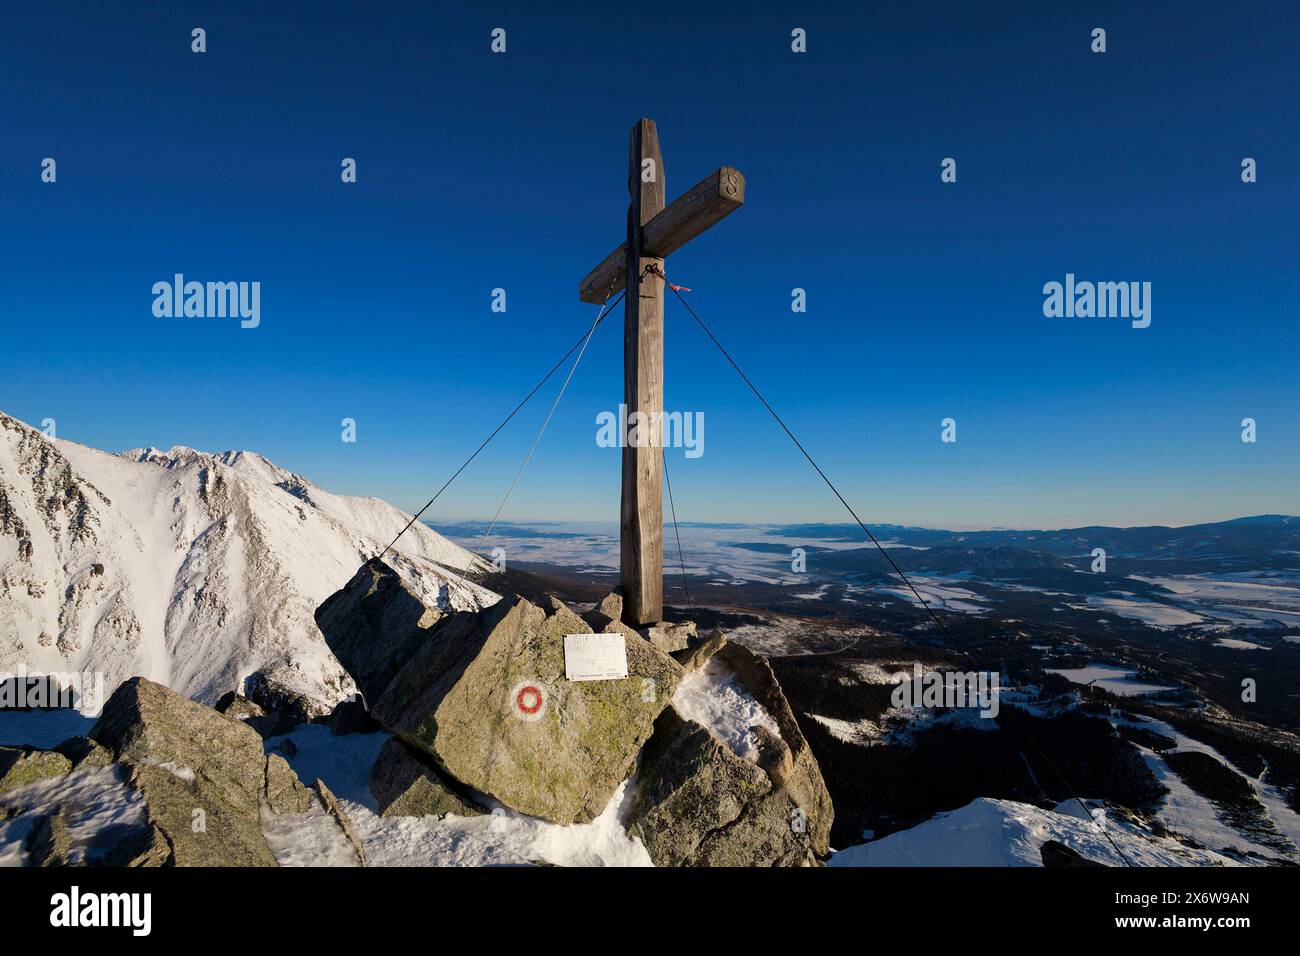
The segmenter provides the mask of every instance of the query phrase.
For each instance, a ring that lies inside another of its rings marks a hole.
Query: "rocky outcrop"
[[[277,754],[264,755],[261,737],[248,726],[140,677],[121,684],[87,737],[70,738],[53,751],[0,748],[6,780],[18,785],[73,772],[85,785],[65,787],[55,810],[26,809],[9,801],[3,809],[6,816],[33,814],[23,848],[31,865],[148,866],[273,866],[277,863],[261,829],[263,814],[303,813],[310,810],[315,800],[286,761]],[[81,797],[82,791],[95,794],[119,793],[129,809],[119,821],[88,828],[83,824],[89,815],[103,815],[95,800]],[[343,811],[321,783],[321,803],[339,818]]]
[[[718,631],[698,638],[686,649],[671,653],[681,665],[685,674],[689,674],[704,667],[715,654],[727,644],[726,638]]]
[[[203,789],[239,813],[256,812],[263,788],[265,761],[261,737],[247,725],[174,693],[162,685],[137,676],[123,683],[109,700],[89,735],[111,752],[115,760],[141,764],[166,764],[181,774],[191,773]]]
[[[461,816],[481,815],[487,811],[456,793],[452,785],[424,755],[395,738],[390,738],[381,750],[371,772],[369,787],[378,804],[381,816],[443,816],[450,814]]]
[[[623,627],[621,619],[623,610],[623,598],[620,590],[616,589],[607,595],[590,610],[582,615],[584,621],[597,633],[610,633]]]
[[[699,639],[692,624],[657,624],[638,632],[621,622],[622,597],[614,591],[580,618],[555,597],[540,606],[516,596],[478,613],[430,614],[390,570],[372,561],[319,610],[320,624],[359,687],[370,689],[371,715],[398,738],[388,742],[372,770],[371,788],[384,814],[416,815],[479,812],[466,797],[471,790],[488,794],[515,810],[562,824],[589,821],[599,814],[642,756],[628,824],[658,863],[669,865],[789,865],[813,863],[828,852],[833,809],[815,760],[768,663],[716,633]],[[697,670],[716,657],[772,719],[752,729],[751,745],[742,757],[708,730],[666,707],[687,668]],[[564,636],[590,632],[623,634],[630,676],[623,680],[570,681],[565,678]]]
[[[758,742],[756,762],[741,756],[699,724],[684,718],[671,706],[657,719],[654,734],[642,755],[636,790],[626,820],[629,833],[640,837],[657,866],[783,866],[815,864],[828,850],[833,808],[820,771],[768,663],[740,645],[726,644],[715,653],[775,721],[779,736],[759,725],[750,730]]]
[[[768,773],[776,787],[783,790],[803,815],[812,847],[819,856],[829,852],[830,833],[834,815],[833,805],[816,759],[801,731],[792,709],[769,663],[741,644],[729,642],[714,655],[733,670],[741,684],[748,689],[778,725],[780,736],[761,748],[760,763]]]
[[[177,866],[231,867],[276,866],[276,861],[260,829],[258,810],[234,806],[222,799],[214,788],[196,775],[149,763],[129,764],[129,784],[142,796],[148,822],[159,829],[172,849],[171,862]]]
[[[381,560],[375,559],[360,568],[346,586],[328,598],[315,612],[315,620],[332,652],[347,671],[368,702],[377,701],[396,673],[426,640],[430,630],[443,615],[439,610],[426,607],[397,573]]]
[[[539,606],[517,595],[479,612],[442,613],[427,609],[388,567],[372,560],[318,610],[317,619],[328,641],[365,695],[372,717],[392,734],[372,768],[371,789],[384,816],[482,813],[471,794],[487,794],[516,811],[564,825],[595,819],[641,760],[625,822],[660,866],[813,865],[828,852],[833,808],[815,760],[768,662],[715,633],[699,638],[692,623],[653,625],[638,632],[621,622],[622,598],[614,591],[581,617],[553,596]],[[731,724],[717,724],[719,736],[668,706],[687,668],[698,671],[714,660],[750,696],[740,714],[758,714],[743,747],[730,738]],[[564,636],[591,632],[623,635],[629,668],[627,679],[571,681],[565,677]]]
[[[696,625],[692,622],[673,623],[662,621],[639,629],[634,629],[622,621],[624,603],[621,591],[615,588],[594,607],[582,615],[583,620],[597,633],[622,633],[628,636],[639,636],[661,651],[668,653],[686,650],[696,635]]]
[[[267,754],[265,774],[265,800],[268,808],[275,814],[298,813],[308,812],[312,803],[311,792],[303,785],[286,760],[278,754]]]
[[[290,733],[297,726],[306,720],[301,708],[278,709],[267,712],[262,706],[238,693],[231,691],[220,697],[215,707],[218,712],[241,721],[258,733],[264,740]]]
[[[431,630],[372,707],[372,714],[393,733],[426,752],[460,783],[493,796],[513,809],[561,824],[590,821],[602,811],[621,782],[628,777],[641,747],[681,679],[680,665],[635,634],[626,637],[628,678],[620,680],[574,681],[565,680],[564,635],[588,632],[584,621],[554,597],[544,609],[516,596],[481,612],[448,615]]]
[[[64,755],[56,752],[24,747],[0,747],[0,795],[37,781],[65,775],[72,769],[72,762]]]
[[[771,789],[769,780],[755,764],[737,756],[700,725],[682,718],[671,706],[656,721],[653,737],[645,750],[633,802],[626,821],[629,834],[640,837],[657,866],[697,865],[700,861],[703,839],[738,820],[749,802],[765,795]]]
[[[260,708],[268,716],[276,715],[279,721],[291,725],[301,724],[329,714],[332,708],[317,697],[300,691],[301,682],[288,680],[278,672],[264,670],[253,673],[244,680],[244,688],[247,701]]]
[[[267,762],[259,735],[243,723],[187,699],[145,678],[134,678],[121,685],[108,702],[90,735],[127,767],[129,785],[141,794],[148,822],[159,829],[171,848],[171,861],[178,866],[271,866],[276,862],[260,829],[260,806],[266,790]]]
[[[696,638],[696,626],[694,622],[672,623],[665,621],[642,628],[639,633],[656,648],[667,653],[685,651]]]

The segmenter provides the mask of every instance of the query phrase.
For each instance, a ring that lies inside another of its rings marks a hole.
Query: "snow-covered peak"
[[[106,692],[138,673],[209,704],[259,671],[326,708],[351,692],[351,683],[326,646],[314,622],[314,609],[387,544],[411,517],[380,499],[336,495],[250,451],[208,453],[178,445],[168,451],[143,447],[115,455],[64,440],[54,440],[0,412],[0,618],[8,626],[0,638],[0,670],[95,671],[105,674]],[[466,609],[491,604],[497,596],[460,576],[473,560],[471,553],[416,522],[387,559],[429,606]]]
[[[153,464],[169,468],[188,465],[210,467],[221,465],[265,476],[277,473],[287,475],[286,471],[277,467],[263,456],[254,452],[232,450],[220,452],[206,452],[183,445],[175,445],[166,451],[153,447],[129,449],[120,453],[120,457],[137,462]]]

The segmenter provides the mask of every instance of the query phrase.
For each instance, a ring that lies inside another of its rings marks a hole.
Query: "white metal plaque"
[[[602,634],[587,633],[565,635],[565,664],[566,678],[571,681],[604,680],[624,679],[628,676],[625,638],[622,633],[610,633]]]

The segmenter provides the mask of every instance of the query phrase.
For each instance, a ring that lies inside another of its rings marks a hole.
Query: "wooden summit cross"
[[[663,346],[664,258],[742,205],[746,181],[738,169],[724,165],[665,207],[665,177],[655,121],[643,118],[631,129],[629,155],[629,207],[626,241],[579,283],[580,300],[599,305],[626,287],[624,333],[625,404],[629,421],[636,411],[651,427],[656,440],[642,447],[634,447],[623,434],[620,551],[623,620],[634,628],[662,620],[663,588],[662,452],[660,444],[663,403]]]

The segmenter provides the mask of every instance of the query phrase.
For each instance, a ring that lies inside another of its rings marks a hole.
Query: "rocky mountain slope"
[[[230,690],[246,691],[248,679],[258,674],[263,685],[302,697],[321,713],[352,691],[351,682],[324,642],[313,619],[313,610],[391,539],[410,517],[382,500],[335,495],[251,452],[204,453],[187,448],[142,449],[115,455],[47,436],[0,412],[0,671],[103,672],[105,697],[124,680],[139,674],[208,704]],[[493,603],[498,597],[458,575],[471,563],[471,554],[417,522],[403,537],[389,562],[425,603],[445,609],[473,609]]]

